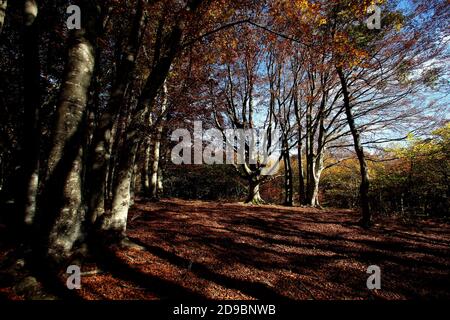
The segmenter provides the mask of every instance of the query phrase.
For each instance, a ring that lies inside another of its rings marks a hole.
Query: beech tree
[[[84,145],[83,141],[89,90],[95,65],[95,52],[97,44],[97,39],[100,29],[99,25],[101,9],[90,1],[81,1],[77,3],[82,10],[82,28],[72,30],[68,41],[69,45],[64,77],[57,106],[57,113],[52,146],[49,154],[43,193],[39,211],[39,219],[38,224],[44,240],[45,250],[50,257],[58,259],[69,255],[76,241],[85,239],[83,227],[85,219],[85,209],[83,203],[82,178]]]
[[[125,138],[119,153],[120,155],[113,187],[112,205],[110,213],[104,216],[101,228],[119,235],[124,235],[126,228],[127,218],[130,201],[130,192],[133,168],[140,138],[139,129],[146,118],[146,114],[153,108],[156,98],[169,72],[171,66],[174,60],[180,52],[185,34],[185,29],[190,18],[195,18],[202,3],[202,0],[195,0],[188,2],[187,6],[181,9],[180,15],[188,15],[183,19],[178,19],[173,22],[167,34],[159,34],[156,39],[154,61],[151,71],[145,82],[142,92],[138,99],[137,105],[131,114],[131,124],[127,129],[125,133]]]
[[[122,107],[126,102],[126,98],[125,91],[131,80],[136,67],[139,50],[142,43],[142,39],[145,25],[145,0],[139,0],[136,4],[135,14],[128,38],[128,42],[124,51],[120,53],[122,57],[116,74],[117,76],[111,89],[111,95],[108,102],[107,109],[101,115],[93,134],[93,139],[91,145],[91,155],[92,159],[90,163],[91,167],[89,171],[90,181],[89,186],[90,190],[89,209],[89,218],[91,223],[94,224],[98,218],[104,214],[105,210],[106,185],[105,183],[108,171],[111,148],[111,144],[113,137],[112,131],[117,115]]]
[[[369,33],[361,29],[364,25],[355,27],[351,22],[346,21],[344,11],[354,11],[352,6],[361,6],[350,2],[344,6],[339,6],[331,11],[335,18],[333,37],[334,55],[336,63],[336,71],[339,76],[342,89],[345,112],[352,137],[356,155],[359,161],[361,177],[360,194],[362,217],[361,222],[366,228],[371,222],[371,216],[369,202],[370,179],[367,161],[363,146],[362,134],[373,128],[380,130],[380,126],[385,129],[394,124],[399,125],[400,121],[410,121],[416,113],[415,108],[409,108],[409,114],[397,111],[392,106],[403,102],[403,108],[408,105],[406,97],[411,96],[423,83],[420,76],[406,81],[401,80],[403,74],[412,72],[418,68],[426,68],[426,64],[442,52],[441,44],[429,40],[427,36],[421,38],[411,39],[409,35],[397,33],[404,25],[410,23],[406,18],[387,5],[383,7],[384,11],[384,26],[380,31]],[[443,11],[431,9],[434,13],[432,22],[423,22],[422,28],[428,25],[432,30],[435,22],[440,20]],[[368,124],[357,126],[356,120],[368,118]],[[419,6],[416,10],[423,11]],[[390,85],[396,86],[394,90]],[[436,3],[436,8],[441,4]],[[349,89],[352,85],[353,90]],[[363,12],[367,11],[366,7]]]
[[[137,0],[96,2],[85,0],[74,1],[82,10],[81,30],[68,30],[65,24],[67,1],[25,0],[20,2],[20,11],[10,0],[8,10],[8,23],[4,25],[7,2],[0,0],[0,38],[8,40],[1,44],[0,108],[3,116],[0,120],[0,174],[1,200],[14,207],[30,246],[51,260],[62,261],[80,248],[103,244],[125,244],[128,213],[136,195],[158,201],[167,175],[172,189],[174,178],[168,174],[171,129],[197,121],[222,129],[258,129],[270,138],[274,130],[282,132],[278,158],[284,166],[283,174],[269,177],[263,176],[264,162],[250,163],[250,146],[245,145],[245,162],[234,167],[241,180],[228,177],[229,169],[192,169],[212,175],[202,177],[202,195],[207,185],[206,181],[233,185],[232,196],[242,196],[240,183],[246,186],[245,203],[264,204],[262,193],[266,182],[281,185],[284,192],[282,203],[289,206],[296,204],[294,180],[298,170],[298,204],[321,207],[321,181],[323,173],[348,160],[358,165],[360,177],[359,203],[364,227],[371,223],[371,170],[375,152],[389,142],[403,141],[416,132],[430,130],[432,113],[444,104],[436,101],[416,102],[434,87],[445,92],[446,64],[448,57],[448,11],[445,0],[432,0],[423,5],[413,0],[406,10],[397,6],[397,1],[375,1],[382,9],[382,30],[369,30],[364,22],[374,1],[227,1],[221,0],[157,1]]]
[[[256,35],[250,26],[242,25],[235,32],[230,32],[227,37],[232,42],[223,44],[226,54],[218,59],[224,64],[215,75],[214,81],[218,98],[212,101],[214,108],[213,114],[217,127],[222,131],[224,138],[228,138],[228,144],[230,140],[226,135],[226,129],[243,130],[250,132],[261,129],[261,135],[267,137],[265,148],[269,155],[273,154],[277,143],[274,133],[278,128],[275,112],[276,95],[272,90],[268,97],[263,92],[266,81],[267,72],[260,71],[264,68],[267,54],[261,44],[265,39]],[[252,138],[246,136],[245,146],[230,146],[238,153],[238,148],[245,148],[245,159],[233,164],[242,178],[247,182],[248,192],[245,203],[260,204],[264,203],[260,193],[260,186],[267,181],[268,177],[261,174],[264,168],[271,165],[271,163],[265,163],[261,160],[251,161],[251,153],[255,150],[250,150]],[[245,41],[238,43],[236,38],[245,39]]]

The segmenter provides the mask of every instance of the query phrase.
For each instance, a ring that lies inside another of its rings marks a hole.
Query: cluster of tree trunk
[[[197,0],[189,1],[182,9],[184,17],[171,21],[162,14],[155,40],[153,60],[149,73],[144,79],[144,86],[137,96],[137,104],[135,108],[128,107],[139,56],[146,36],[147,16],[147,0],[136,0],[131,25],[124,44],[118,44],[119,58],[108,101],[103,110],[97,110],[99,97],[91,97],[104,90],[94,90],[102,83],[99,77],[102,57],[100,46],[106,25],[112,10],[104,4],[97,4],[89,0],[80,0],[75,2],[81,9],[81,29],[72,29],[68,36],[64,71],[59,91],[48,153],[43,155],[40,147],[42,94],[40,48],[40,21],[45,18],[40,15],[40,2],[33,0],[27,0],[23,3],[24,103],[23,158],[20,193],[17,202],[21,207],[22,232],[39,254],[56,263],[63,261],[84,243],[96,243],[100,237],[106,242],[120,242],[125,238],[128,210],[132,202],[136,178],[137,154],[141,145],[145,145],[147,159],[145,167],[146,191],[151,198],[157,199],[162,189],[162,172],[160,167],[163,118],[167,110],[167,88],[164,84],[172,64],[181,51],[187,20],[196,15],[203,1]],[[0,29],[4,21],[6,1],[0,1]]]
[[[403,79],[440,55],[440,49],[433,38],[422,35],[413,41],[404,35],[399,39],[391,34],[399,15],[393,14],[386,22],[391,24],[386,32],[364,34],[349,55],[336,34],[359,33],[354,23],[350,9],[353,3],[325,2],[322,14],[328,14],[325,25],[310,21],[307,30],[315,30],[310,36],[301,35],[280,23],[285,17],[271,17],[266,5],[251,2],[128,0],[123,3],[77,0],[71,3],[81,8],[81,29],[68,30],[60,24],[66,11],[66,1],[30,0],[12,1],[0,0],[0,39],[5,38],[7,28],[11,39],[8,49],[0,48],[11,60],[6,75],[14,75],[11,97],[1,88],[0,106],[9,127],[0,129],[0,188],[4,189],[4,171],[8,171],[8,188],[14,190],[21,234],[41,254],[55,262],[64,260],[83,244],[122,241],[125,236],[129,209],[137,192],[149,199],[158,200],[162,193],[164,165],[170,145],[166,144],[169,117],[182,123],[188,115],[210,121],[225,134],[227,129],[253,130],[262,127],[267,137],[267,151],[278,144],[278,162],[282,163],[283,201],[288,207],[297,204],[320,207],[320,179],[324,170],[338,163],[329,163],[331,149],[352,148],[358,159],[361,179],[360,198],[363,226],[371,224],[369,197],[370,179],[364,140],[369,129],[392,128],[395,122],[408,116],[393,109],[419,86],[419,81]],[[250,161],[251,147],[246,143],[244,161],[234,166],[247,186],[246,203],[264,204],[261,194],[262,185],[280,177],[264,174],[268,164]],[[435,8],[427,26],[439,31],[445,17],[444,2],[432,0]],[[11,105],[23,105],[23,110],[11,112]],[[362,48],[375,53],[357,56]],[[252,21],[259,14],[265,17],[258,23]],[[272,134],[276,131],[281,134],[278,142]],[[295,185],[295,170],[298,170],[298,186]],[[283,10],[289,10],[289,2],[283,3]],[[405,64],[406,57],[416,57]],[[18,166],[10,159],[20,159]],[[22,18],[16,19],[18,9]],[[241,19],[248,12],[249,19]],[[56,52],[64,52],[58,59]]]

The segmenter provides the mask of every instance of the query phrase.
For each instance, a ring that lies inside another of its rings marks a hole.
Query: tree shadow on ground
[[[189,260],[172,253],[164,250],[159,247],[149,245],[136,238],[129,238],[134,242],[142,246],[150,253],[168,261],[169,263],[181,267],[185,267],[191,265],[190,270],[193,273],[206,280],[214,282],[227,288],[232,288],[240,291],[260,300],[267,300],[279,302],[288,302],[293,300],[280,295],[275,292],[262,283],[246,281],[229,277],[224,275],[219,274],[210,270],[206,265],[198,263],[191,263]]]
[[[116,251],[105,248],[97,253],[97,262],[102,269],[108,271],[114,276],[134,283],[162,299],[173,299],[194,300],[203,299],[203,296],[198,294],[193,291],[178,285],[176,283],[162,279],[158,277],[143,273],[129,264],[118,258]]]
[[[449,297],[450,250],[447,245],[450,232],[448,225],[433,227],[424,225],[417,229],[391,221],[381,221],[371,230],[364,230],[353,223],[359,218],[356,213],[346,210],[323,210],[269,206],[256,207],[243,205],[174,200],[164,200],[157,204],[138,203],[130,216],[130,236],[152,254],[174,265],[185,266],[192,262],[192,270],[197,276],[228,288],[238,290],[254,298],[300,299],[309,297],[322,298],[370,298],[375,295],[366,289],[366,270],[369,265],[379,264],[384,273],[384,292],[375,296],[381,299],[427,297]],[[268,287],[261,277],[265,277],[272,283]],[[313,289],[307,295],[302,285]],[[248,269],[254,270],[254,274],[246,275]],[[301,282],[297,287],[291,282]],[[203,262],[205,257],[208,263]]]

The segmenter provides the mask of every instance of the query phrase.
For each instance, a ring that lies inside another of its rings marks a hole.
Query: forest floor
[[[75,293],[79,299],[156,299],[173,298],[194,299],[198,298],[219,299],[267,299],[281,301],[305,299],[383,299],[450,298],[450,225],[436,220],[416,221],[407,221],[397,218],[377,218],[373,229],[365,230],[357,226],[358,215],[350,210],[291,208],[270,205],[264,206],[169,199],[156,203],[138,202],[129,213],[128,239],[139,245],[115,249],[111,255],[103,257],[101,263],[83,265],[82,288]],[[381,290],[368,290],[365,283],[369,275],[365,272],[371,264],[381,267]]]

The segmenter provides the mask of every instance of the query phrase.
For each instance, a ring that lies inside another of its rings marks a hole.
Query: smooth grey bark
[[[306,155],[307,173],[306,193],[306,197],[305,201],[308,206],[314,207],[319,206],[318,197],[320,177],[323,169],[322,167],[323,161],[323,153],[316,154],[314,151],[314,141],[310,138],[314,135],[308,133],[308,139],[307,148],[308,150]]]
[[[256,177],[252,177],[249,179],[248,186],[249,184],[248,191],[248,195],[246,201],[244,203],[257,205],[264,204],[264,200],[262,198],[260,194],[260,181]]]
[[[39,161],[40,143],[39,120],[39,111],[41,100],[41,93],[40,76],[41,68],[39,56],[39,36],[38,23],[36,20],[38,13],[38,6],[36,1],[32,0],[26,0],[24,3],[24,23],[23,40],[24,62],[24,164],[24,173],[23,200],[23,217],[26,228],[33,226],[36,210],[36,200],[39,182]]]
[[[151,195],[152,199],[158,199],[158,173],[159,165],[160,149],[161,141],[160,143],[160,138],[157,137],[153,145],[153,156],[151,172],[150,187],[151,185]]]
[[[326,135],[325,118],[325,110],[328,93],[327,91],[323,91],[320,105],[316,115],[313,120],[312,111],[312,104],[307,105],[306,124],[306,174],[307,178],[306,189],[306,196],[305,203],[310,206],[315,207],[320,207],[319,198],[319,186],[322,173],[324,169],[324,159],[326,148],[326,143],[325,139]],[[311,94],[315,89],[315,84],[311,88]]]
[[[302,206],[306,203],[306,199],[305,194],[306,193],[305,188],[304,173],[303,162],[303,150],[302,135],[303,134],[299,133],[299,141],[297,149],[298,155],[298,175],[299,183],[298,181],[299,195],[299,202]]]
[[[313,161],[312,170],[310,173],[310,178],[308,187],[309,189],[307,203],[309,206],[316,207],[320,206],[319,199],[319,186],[321,174],[323,170],[323,165],[322,157],[316,159],[316,161]]]
[[[283,142],[284,148],[283,146],[284,151],[283,153],[284,167],[284,188],[285,190],[284,205],[289,206],[293,206],[293,175],[292,168],[291,159],[289,151],[288,141],[284,140]]]
[[[360,167],[361,180],[360,189],[360,195],[362,216],[361,223],[363,227],[369,227],[371,223],[371,215],[369,203],[369,196],[370,180],[368,168],[363,147],[362,147],[359,130],[356,126],[352,110],[350,94],[345,76],[341,68],[337,66],[337,71],[341,83],[347,120],[354,142],[355,151],[357,155]]]
[[[83,154],[84,150],[83,142],[89,89],[95,65],[95,45],[98,32],[99,8],[89,0],[77,1],[83,13],[81,29],[71,31],[68,42],[68,50],[63,82],[61,86],[51,150],[48,158],[47,171],[43,201],[40,210],[41,223],[44,240],[43,246],[46,255],[53,260],[58,261],[70,255],[76,242],[84,240],[83,225],[85,217],[82,188]]]
[[[139,97],[137,106],[131,114],[131,123],[127,130],[123,144],[119,152],[120,158],[119,164],[116,170],[115,179],[112,194],[112,208],[110,212],[105,212],[101,226],[101,231],[107,234],[110,233],[119,237],[119,239],[125,235],[127,221],[128,211],[130,204],[130,192],[132,179],[132,175],[138,144],[143,140],[140,136],[141,132],[141,127],[145,127],[146,114],[151,111],[155,104],[155,100],[168,76],[170,68],[175,58],[182,49],[183,34],[187,24],[186,18],[180,18],[167,34],[167,37],[157,37],[154,63],[150,74],[146,80],[144,87]],[[188,3],[187,7],[188,11],[192,13],[196,12],[204,0],[193,0]],[[152,124],[154,125],[159,124],[159,119]]]
[[[3,27],[5,19],[7,6],[7,0],[0,0],[0,34],[1,34]]]
[[[107,172],[106,181],[105,204],[106,202],[109,209],[112,201],[113,186],[115,178],[115,172],[117,163],[119,158],[120,148],[123,139],[122,138],[126,131],[127,122],[129,121],[129,108],[131,104],[131,97],[127,97],[127,100],[125,104],[121,109],[118,117],[118,121],[113,124],[112,137],[110,152],[110,158],[108,162],[108,168]]]
[[[132,78],[136,66],[136,62],[145,25],[145,19],[144,0],[139,0],[136,11],[132,27],[130,31],[129,40],[125,50],[122,55],[122,59],[119,66],[116,79],[112,89],[109,103],[106,111],[102,113],[97,127],[94,134],[91,151],[91,164],[89,176],[89,197],[88,201],[89,209],[89,220],[91,224],[95,223],[98,217],[102,216],[105,211],[106,183],[111,150],[112,134],[115,119],[125,101],[125,91]]]
[[[311,206],[315,206],[315,198],[313,194],[314,187],[314,141],[313,130],[312,103],[308,103],[306,107],[306,201],[305,199],[306,204]],[[314,91],[314,87],[311,90],[312,94]]]
[[[315,154],[313,156],[312,176],[312,190],[311,197],[309,200],[312,206],[320,207],[319,196],[319,186],[322,173],[324,169],[324,159],[326,147],[325,144],[325,130],[324,121],[325,119],[323,113],[325,105],[325,96],[322,101],[318,117],[319,117],[318,128],[319,126],[319,132],[317,140],[317,146]]]
[[[143,164],[141,170],[141,193],[146,197],[150,195],[150,174],[151,176],[150,169],[151,147],[151,145],[149,141],[144,141],[143,146],[144,159]]]
[[[134,164],[137,147],[139,140],[139,129],[140,125],[146,117],[146,105],[149,109],[154,105],[156,97],[168,74],[171,65],[180,48],[182,31],[177,25],[169,38],[169,52],[156,63],[152,70],[141,95],[137,107],[132,114],[131,118],[132,123],[126,133],[126,137],[119,152],[120,161],[116,170],[115,179],[112,192],[112,207],[110,212],[105,212],[103,220],[100,227],[102,232],[109,233],[113,235],[117,235],[119,239],[125,235],[128,211],[130,204],[130,190],[132,181],[131,177]]]
[[[163,182],[164,180],[163,173],[161,165],[161,163],[158,168],[158,184],[157,182],[158,194],[161,195],[162,195],[164,191],[164,186]]]
[[[100,230],[113,238],[121,239],[125,236],[127,221],[128,211],[131,201],[131,187],[133,176],[134,164],[138,148],[138,144],[130,144],[124,143],[119,156],[119,161],[115,175],[116,175],[113,186],[112,202],[111,213],[107,212],[102,216],[102,220]]]
[[[298,142],[297,146],[298,158],[298,164],[299,192],[299,203],[302,205],[306,204],[305,183],[304,179],[303,158],[303,136],[302,132],[303,128],[302,123],[302,117],[299,103],[298,98],[297,88],[295,88],[296,92],[294,94],[294,109],[297,123],[298,127]]]
[[[153,147],[153,157],[151,174],[151,182],[150,180],[151,188],[151,197],[156,200],[159,198],[159,168],[161,155],[160,154],[162,133],[163,131],[163,125],[161,124],[157,126]],[[165,82],[163,86],[163,99],[161,109],[161,113],[164,114],[167,108],[168,101],[167,96],[167,83]]]
[[[136,155],[136,159],[135,159],[133,168],[131,181],[130,196],[130,206],[134,205],[135,201],[136,191],[137,182],[137,178],[138,174],[137,173],[138,169],[138,165],[137,164],[139,160],[137,158],[138,156]]]

